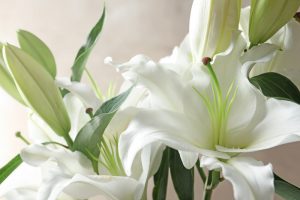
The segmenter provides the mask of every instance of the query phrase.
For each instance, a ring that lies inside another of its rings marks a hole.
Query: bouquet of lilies
[[[293,142],[300,141],[300,92],[287,72],[300,67],[300,16],[297,12],[300,0],[251,0],[251,7],[241,8],[241,0],[194,0],[190,17],[189,31],[180,46],[175,47],[171,55],[156,62],[143,55],[138,55],[123,64],[114,62],[110,56],[104,62],[116,67],[125,80],[118,93],[111,86],[105,94],[100,89],[86,67],[87,60],[102,30],[105,18],[105,8],[100,19],[90,32],[86,42],[79,50],[73,65],[71,78],[57,78],[55,60],[50,50],[42,40],[28,31],[21,30],[17,32],[19,47],[6,43],[0,44],[0,86],[17,101],[28,109],[29,138],[25,138],[19,131],[16,136],[28,145],[21,152],[0,169],[0,196],[9,200],[97,199],[101,196],[107,199],[122,200],[134,200],[147,199],[147,191],[149,180],[155,182],[151,199],[160,200],[166,199],[169,172],[179,200],[194,200],[194,175],[198,172],[203,182],[203,200],[211,200],[214,189],[225,180],[229,181],[233,186],[234,200],[264,200],[273,199],[275,192],[285,199],[300,199],[300,189],[273,172],[271,164],[265,164],[250,157],[250,153]],[[85,84],[80,82],[84,73],[89,79],[91,84]]]

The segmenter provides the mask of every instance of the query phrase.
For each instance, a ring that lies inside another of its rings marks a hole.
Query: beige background
[[[110,81],[120,82],[121,78],[112,67],[103,64],[103,59],[107,56],[111,56],[117,61],[123,62],[137,54],[143,53],[156,60],[169,54],[174,46],[181,42],[188,30],[188,19],[192,0],[108,0],[106,4],[108,14],[103,34],[88,63],[88,67],[95,77],[102,88],[106,88]],[[69,76],[71,64],[80,45],[84,43],[86,36],[91,28],[100,16],[103,2],[98,0],[28,0],[24,1],[10,0],[0,0],[1,9],[0,16],[0,41],[5,42],[16,43],[16,32],[19,28],[29,30],[37,35],[47,43],[55,55],[58,67],[58,75],[63,76]],[[16,131],[21,131],[26,135],[27,131],[26,124],[26,111],[0,89],[0,165],[2,165],[18,152],[18,150],[24,145],[13,136]],[[256,158],[267,163],[272,162],[275,171],[287,179],[300,186],[300,178],[298,170],[300,165],[300,144],[296,143],[254,154]],[[232,190],[230,184],[222,183],[215,193],[215,199],[232,199]],[[200,199],[201,185],[198,180],[195,188],[197,195],[196,199]],[[169,199],[177,199],[170,185]]]

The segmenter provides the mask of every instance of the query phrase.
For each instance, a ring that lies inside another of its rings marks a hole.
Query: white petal
[[[7,193],[2,197],[6,200],[20,200],[18,199],[27,200],[36,200],[37,191],[33,189],[27,188],[17,188],[19,189],[12,190]]]
[[[87,107],[90,107],[94,109],[95,111],[101,104],[101,102],[96,96],[92,89],[88,86],[82,83],[78,82],[72,82],[67,78],[56,78],[56,83],[58,86],[59,87],[64,88],[68,90],[76,95],[85,103]]]
[[[253,70],[252,75],[256,75],[267,72],[276,72],[284,75],[291,79],[295,83],[300,86],[299,78],[297,72],[299,68],[299,64],[300,60],[299,56],[300,46],[299,36],[300,32],[300,23],[293,19],[275,35],[271,38],[271,42],[279,46],[281,50],[277,52],[276,56],[268,63],[262,64],[255,66]]]
[[[249,24],[250,10],[250,6],[244,8],[243,7],[241,11],[240,24],[240,28],[242,31],[243,36],[244,36],[248,43],[249,41]]]
[[[23,195],[24,193],[24,198],[28,199],[33,200],[32,196],[34,192],[34,190],[36,191],[39,186],[41,181],[41,177],[40,170],[39,168],[33,167],[25,163],[22,163],[2,184],[1,182],[0,189],[0,197],[4,195],[4,196],[8,195],[6,198],[14,200],[18,198],[13,199],[12,197],[14,196]]]
[[[217,169],[222,169],[222,173],[225,179],[231,182],[234,192],[234,198],[237,200],[259,200],[257,199],[271,200],[273,199],[274,191],[274,179],[271,164],[265,165],[261,162],[255,160],[251,158],[241,157],[236,157],[229,160],[225,163],[218,160],[214,158],[204,157],[204,155],[201,159],[201,167],[206,167],[210,170]]]
[[[194,166],[199,158],[199,154],[198,153],[183,151],[179,151],[180,157],[182,161],[185,168],[190,169]]]
[[[62,147],[55,149],[48,149],[51,147],[47,147],[42,145],[30,145],[22,150],[20,155],[21,155],[23,161],[33,166],[39,166],[45,163],[50,160],[56,162],[59,167],[65,172],[69,174],[75,173],[88,174],[93,174],[91,163],[82,153],[78,152],[73,152],[66,149]]]
[[[234,149],[229,149],[222,147],[218,147],[218,150],[226,152],[248,152],[261,150],[271,148],[280,145],[296,141],[300,141],[300,106],[297,104],[292,102],[281,100],[272,99],[272,98],[267,101],[266,106],[266,110],[263,118],[260,118],[260,122],[255,124],[246,131],[245,137],[248,141],[247,142],[248,145],[241,149],[238,148]],[[236,139],[236,137],[233,137],[232,140]]]
[[[90,119],[90,118],[88,114],[86,114],[86,109],[85,107],[78,97],[71,93],[68,93],[64,98],[64,103],[66,107],[71,123],[71,128],[70,133],[69,133],[72,139],[75,139],[79,131]]]
[[[50,128],[48,124],[47,124],[37,115],[33,113],[30,113],[29,116],[28,123],[28,127],[29,137],[30,141],[31,141],[36,144],[40,144],[44,142],[54,141],[58,142],[62,144],[65,144],[65,142],[62,137],[60,137]]]
[[[205,56],[213,57],[217,53],[224,51],[228,46],[232,37],[232,33],[238,29],[238,25],[241,5],[240,1],[236,0],[231,1],[231,0],[216,1],[206,0],[195,0],[192,7],[190,19],[189,30],[190,42],[191,48],[193,55],[193,59],[198,62]]]
[[[59,195],[63,192],[75,198],[82,199],[86,199],[97,196],[102,195],[111,199],[137,200],[140,198],[142,187],[136,180],[126,177],[98,176],[85,176],[78,174],[72,177],[67,177],[62,174],[53,174],[51,179],[47,179],[41,187],[39,193],[38,200],[45,200],[43,199],[52,200],[56,200]]]
[[[211,156],[211,155],[219,157],[228,158],[228,155],[208,150],[212,149],[213,141],[209,132],[204,132],[192,123],[184,116],[174,112],[169,112],[160,110],[158,111],[147,111],[145,110],[140,112],[132,121],[125,133],[121,134],[120,139],[119,148],[120,156],[123,162],[124,169],[129,176],[131,173],[131,165],[138,152],[146,146],[156,142],[161,142],[175,149],[200,153]]]

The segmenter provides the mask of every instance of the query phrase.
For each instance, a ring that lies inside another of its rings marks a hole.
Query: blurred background
[[[105,2],[107,7],[107,16],[102,35],[91,56],[87,66],[104,91],[112,81],[120,84],[122,79],[114,68],[103,63],[104,57],[111,56],[118,62],[124,62],[137,54],[145,54],[155,60],[170,54],[174,46],[179,44],[188,31],[189,11],[193,0],[110,0]],[[51,49],[56,59],[59,76],[70,76],[70,69],[78,49],[85,41],[87,35],[92,27],[100,17],[104,1],[96,0],[28,0],[24,1],[12,0],[0,0],[1,9],[0,16],[0,41],[16,44],[16,30],[21,29],[29,30],[41,38]],[[27,136],[27,116],[25,108],[21,106],[0,89],[0,167],[17,153],[23,147],[23,143],[15,138],[15,132],[20,131]],[[272,163],[275,171],[286,179],[300,186],[299,168],[300,164],[300,144],[296,143],[278,147],[274,149],[256,153],[255,157],[265,163]],[[214,194],[214,199],[232,199],[232,189],[229,183],[223,181]],[[197,193],[196,199],[200,199],[202,184],[198,179],[194,189]],[[168,195],[169,200],[177,198],[170,183]],[[149,189],[149,200],[152,193]],[[244,7],[248,2],[244,1]]]

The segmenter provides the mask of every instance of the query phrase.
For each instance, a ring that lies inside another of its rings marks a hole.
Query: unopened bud
[[[249,35],[250,41],[252,46],[265,42],[269,39],[294,16],[294,12],[295,14],[300,4],[300,0],[251,0],[251,7],[249,27]]]

